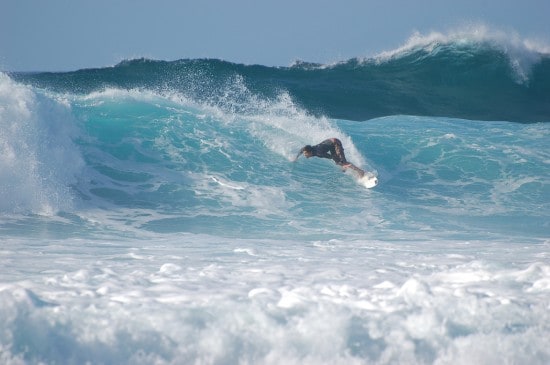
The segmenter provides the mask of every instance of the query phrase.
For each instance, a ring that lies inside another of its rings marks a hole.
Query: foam
[[[119,243],[91,241],[11,241],[4,245],[3,269],[11,272],[11,283],[0,283],[1,359],[5,364],[51,362],[78,363],[228,363],[232,364],[317,363],[353,364],[428,363],[442,364],[471,361],[478,363],[522,362],[544,364],[550,356],[544,340],[548,335],[548,285],[550,266],[536,258],[542,247],[480,242],[443,241],[438,243],[412,242],[407,244],[378,241],[337,241],[317,243],[292,241],[228,239],[214,236],[180,234],[148,240],[128,240]],[[36,267],[36,251],[45,247],[56,248],[41,252],[45,259]]]

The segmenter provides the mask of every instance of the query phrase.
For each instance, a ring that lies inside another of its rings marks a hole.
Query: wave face
[[[467,34],[415,36],[402,48],[371,58],[350,60],[331,65],[321,65],[299,62],[290,67],[270,67],[235,64],[219,60],[182,60],[170,62],[142,59],[125,61],[113,67],[62,73],[14,74],[15,79],[61,92],[88,93],[109,88],[145,88],[149,90],[177,92],[195,100],[208,101],[219,105],[220,101],[226,101],[228,85],[233,84],[236,78],[241,78],[245,86],[254,94],[269,98],[283,91],[287,92],[295,103],[310,113],[348,120],[362,120],[397,114],[464,118],[468,119],[525,122],[550,121],[550,58],[546,49],[502,35],[478,35],[474,32]]]
[[[450,119],[451,107],[440,109],[447,117],[391,115],[362,122],[330,117],[343,111],[358,115],[371,108],[353,108],[358,101],[351,92],[349,106],[333,98],[347,95],[333,85],[345,86],[359,75],[384,79],[395,68],[429,83],[423,74],[457,62],[441,57],[459,52],[455,41],[428,49],[414,41],[406,47],[370,60],[354,60],[331,66],[297,64],[286,69],[237,65],[215,60],[160,61],[134,60],[109,68],[63,73],[0,75],[0,364],[320,364],[363,364],[548,363],[550,276],[550,160],[548,123],[510,123],[532,119],[526,115],[509,121]],[[329,160],[315,158],[292,161],[300,147],[331,137],[341,138],[348,160],[378,176],[379,186],[367,190]],[[542,58],[518,63],[526,73],[517,72],[504,52],[485,49],[488,65],[500,64],[508,88],[536,97],[546,60]],[[395,90],[428,99],[396,84]],[[457,80],[466,81],[466,67]],[[415,106],[410,99],[398,105]],[[394,113],[379,106],[379,113]],[[479,63],[480,52],[471,57]]]
[[[353,223],[356,216],[367,215],[373,220],[395,228],[397,234],[419,224],[445,233],[477,230],[481,234],[490,222],[498,220],[496,232],[523,235],[526,228],[536,237],[547,229],[546,216],[537,209],[547,196],[548,181],[547,123],[526,124],[398,116],[375,119],[362,123],[313,116],[295,105],[287,92],[270,99],[255,95],[238,79],[223,92],[229,96],[220,107],[189,100],[178,94],[168,96],[145,90],[110,89],[86,94],[59,94],[22,85],[2,75],[5,105],[2,116],[2,212],[9,214],[45,214],[102,209],[123,212],[120,218],[139,231],[210,233],[242,237],[263,236],[268,228],[271,235],[315,237],[319,226],[337,236],[364,233],[366,228],[362,219]],[[354,203],[358,189],[353,178],[346,174],[336,174],[331,160],[302,158],[295,163],[289,163],[303,145],[319,142],[330,137],[342,139],[348,160],[379,176],[381,201],[363,207]],[[341,217],[305,218],[331,209],[326,205],[337,195]],[[388,217],[405,212],[411,219],[396,221]],[[129,218],[124,215],[137,208],[139,218]],[[286,226],[284,230],[271,230],[273,224]]]

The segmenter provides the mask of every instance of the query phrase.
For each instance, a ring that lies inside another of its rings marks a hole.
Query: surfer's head
[[[306,145],[301,149],[301,153],[307,158],[312,157],[313,155],[313,147],[310,145]]]

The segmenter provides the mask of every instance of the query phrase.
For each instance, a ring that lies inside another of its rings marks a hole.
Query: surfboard
[[[375,175],[368,172],[366,172],[364,176],[360,178],[357,179],[358,183],[368,189],[375,187],[378,183],[378,179]]]

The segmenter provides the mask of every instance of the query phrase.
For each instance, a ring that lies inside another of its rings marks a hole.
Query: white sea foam
[[[548,298],[550,269],[540,252],[543,247],[475,242],[448,241],[437,243],[415,242],[396,244],[378,241],[293,242],[289,241],[222,239],[218,237],[185,234],[145,241],[106,242],[98,241],[55,241],[39,242],[11,240],[4,245],[1,258],[4,269],[10,271],[9,284],[0,284],[1,359],[5,364],[66,363],[174,364],[181,363],[224,364],[318,364],[377,364],[404,363],[425,364],[527,362],[531,364],[545,364],[550,357],[545,341],[549,332]]]

